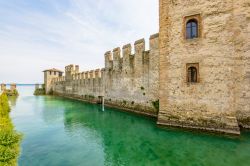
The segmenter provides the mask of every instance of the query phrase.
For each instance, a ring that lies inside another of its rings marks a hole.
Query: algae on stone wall
[[[13,166],[17,165],[17,162],[20,151],[20,144],[22,136],[21,134],[16,131],[15,130],[13,125],[9,116],[10,111],[10,107],[9,107],[7,95],[4,92],[0,97],[0,166]]]
[[[159,100],[155,100],[157,101],[152,101],[153,108],[154,107],[157,111],[158,113],[159,111]]]

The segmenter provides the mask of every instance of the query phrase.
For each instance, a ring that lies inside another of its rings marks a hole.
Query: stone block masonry
[[[157,117],[159,125],[163,125],[196,129],[235,134],[240,134],[240,127],[245,128],[250,128],[250,0],[159,0],[159,7],[160,11],[159,20],[159,34],[152,35],[150,38],[150,49],[145,51],[145,39],[140,39],[134,43],[134,54],[132,54],[132,48],[131,44],[124,45],[122,48],[116,48],[105,53],[105,68],[79,73],[79,66],[70,65],[65,68],[65,76],[60,76],[61,72],[54,69],[45,71],[45,85],[47,93],[51,91],[55,94],[94,102],[98,101],[100,96],[105,96],[105,103],[120,108],[132,110],[139,113]],[[50,75],[53,70],[55,75]]]
[[[131,44],[124,45],[121,49],[119,47],[105,53],[105,68],[82,72],[79,71],[79,66],[71,65],[65,67],[65,76],[57,77],[56,78],[50,76],[51,80],[45,79],[49,81],[46,85],[50,85],[48,92],[52,90],[54,94],[64,96],[95,102],[99,101],[101,96],[105,98],[105,103],[112,106],[130,110],[139,113],[156,117],[158,113],[158,110],[154,103],[159,100],[158,90],[159,86],[159,59],[158,41],[159,35],[155,34],[150,37],[150,49],[146,51],[145,48],[145,39],[140,39],[134,43],[135,54],[132,54],[132,48]]]
[[[239,134],[240,130],[239,126],[248,128],[250,123],[250,90],[249,92],[250,84],[248,75],[250,64],[249,53],[250,47],[250,12],[250,2],[246,0],[231,1],[225,0],[217,0],[213,1],[203,0],[192,0],[188,1],[180,0],[160,0],[160,30],[159,34],[160,62],[160,111],[158,117],[158,124],[216,131]],[[197,31],[198,35],[195,39],[186,39],[186,24],[188,20],[195,21],[199,27]],[[191,64],[195,64],[198,81],[194,83],[187,82],[187,66]]]

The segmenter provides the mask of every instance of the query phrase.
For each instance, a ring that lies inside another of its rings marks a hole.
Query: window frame
[[[191,19],[187,21],[186,26],[186,39],[191,39],[198,38],[199,36],[198,32],[199,24],[197,20],[195,19]],[[194,32],[195,30],[195,34],[194,36]]]
[[[183,23],[183,36],[184,40],[188,41],[191,40],[196,40],[202,38],[202,26],[201,15],[199,14],[194,14],[196,15],[185,16],[183,20],[184,20]],[[192,20],[196,20],[198,28],[197,26],[197,37],[195,38],[187,38],[187,25],[189,21],[191,21]]]
[[[187,84],[195,84],[200,83],[200,74],[199,67],[199,63],[187,63],[186,66],[186,80]],[[189,79],[189,69],[193,67],[196,68],[197,74],[196,79],[198,80],[196,82],[192,82],[188,80],[192,80],[190,79],[192,78]]]

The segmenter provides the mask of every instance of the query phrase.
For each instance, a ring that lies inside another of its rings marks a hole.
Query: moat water
[[[106,108],[103,113],[101,106],[55,97],[36,97],[32,95],[35,86],[18,86],[20,95],[17,100],[11,100],[12,106],[12,118],[17,130],[24,134],[24,138],[21,146],[22,150],[19,161],[19,166],[159,166],[250,166],[250,132],[243,132],[241,137],[230,137],[183,131],[184,130],[166,129],[158,128],[154,120],[119,111],[115,109]]]

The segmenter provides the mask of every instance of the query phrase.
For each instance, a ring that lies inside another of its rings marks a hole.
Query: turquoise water
[[[224,137],[200,133],[185,132],[181,130],[165,129],[158,128],[153,120],[108,108],[103,112],[100,106],[54,97],[34,97],[32,93],[35,87],[29,86],[18,87],[21,96],[16,100],[11,100],[12,108],[12,118],[17,130],[24,134],[24,139],[22,143],[22,152],[19,161],[19,166],[113,166],[186,166],[250,166],[250,132],[244,132],[241,137]]]

